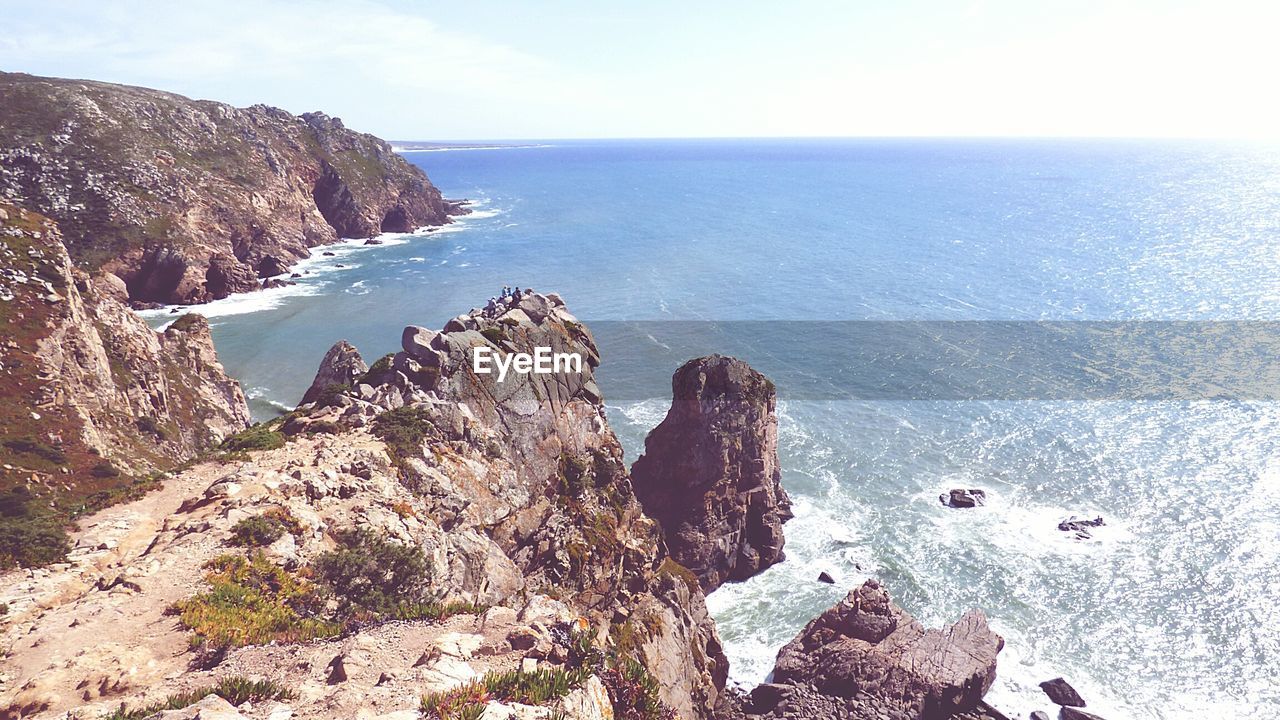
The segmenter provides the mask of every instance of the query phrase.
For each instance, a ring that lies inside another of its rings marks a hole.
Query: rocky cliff
[[[207,321],[196,315],[181,316],[163,333],[154,332],[119,301],[120,289],[103,277],[93,278],[73,268],[56,225],[40,215],[0,202],[0,326],[5,327],[0,359],[3,370],[0,410],[0,492],[21,492],[30,507],[54,505],[59,511],[75,513],[104,503],[123,491],[219,442],[248,425],[249,413],[239,385],[226,376],[215,355]],[[21,538],[4,535],[5,546],[22,545]]]
[[[712,355],[687,362],[673,375],[673,403],[665,419],[646,438],[644,455],[635,462],[632,471],[637,493],[647,514],[660,522],[672,557],[695,573],[706,593],[728,581],[740,581],[783,559],[783,523],[791,518],[790,501],[782,485],[777,453],[776,389],[769,380],[738,359]]]
[[[420,170],[402,159],[383,140],[345,128],[340,120],[317,112],[298,116],[260,104],[244,109],[148,89],[94,82],[0,73],[0,199],[43,213],[60,222],[72,260],[95,275],[99,269],[121,278],[131,300],[190,304],[258,288],[262,278],[279,274],[314,247],[344,237],[357,238],[442,224],[464,209],[445,200]]]
[[[591,333],[554,294],[525,293],[458,316],[439,330],[405,327],[399,352],[379,359],[356,377],[358,351],[340,342],[321,364],[314,397],[287,416],[242,432],[150,493],[83,518],[65,563],[0,576],[0,718],[57,718],[277,720],[283,718],[652,720],[763,717],[918,720],[937,708],[960,708],[985,691],[990,676],[968,677],[999,641],[978,619],[941,634],[923,630],[870,584],[815,621],[779,657],[778,681],[742,700],[724,689],[728,667],[698,577],[667,552],[662,530],[641,507],[593,375],[601,359]],[[752,469],[758,482],[778,480],[771,456],[772,388],[743,363],[710,357],[681,369],[676,382],[715,410],[717,433],[739,437],[731,462],[716,468]],[[540,347],[581,357],[583,364],[542,374],[485,374],[471,363],[476,348],[508,358]],[[673,467],[689,450],[674,440],[647,448],[653,462]],[[754,505],[750,492],[726,495],[721,504],[735,518]],[[719,402],[745,388],[747,402]],[[952,650],[972,651],[973,663],[952,657]]]

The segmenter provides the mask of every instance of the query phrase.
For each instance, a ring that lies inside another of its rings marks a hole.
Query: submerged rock
[[[974,488],[969,489],[957,488],[939,496],[940,503],[953,508],[972,508],[986,504],[986,494],[985,490]]]
[[[714,355],[686,362],[672,377],[673,403],[665,419],[646,438],[644,454],[633,465],[632,474],[636,492],[647,514],[661,523],[671,556],[697,576],[704,591],[711,591],[725,582],[744,580],[784,558],[782,524],[792,517],[790,499],[781,485],[777,449],[776,392],[773,383],[739,359]]]
[[[1090,713],[1071,707],[1064,707],[1060,709],[1059,720],[1106,720],[1098,715]]]

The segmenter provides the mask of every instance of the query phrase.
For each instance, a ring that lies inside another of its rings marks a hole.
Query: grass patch
[[[12,488],[0,495],[0,571],[17,566],[24,567],[38,567],[63,560],[70,549],[70,541],[65,529],[63,520],[38,501],[28,488],[20,485]]]
[[[480,332],[485,339],[496,346],[500,346],[505,342],[506,338],[505,332],[500,328],[495,326],[482,329]]]
[[[271,700],[291,700],[297,698],[295,693],[270,680],[250,680],[241,676],[234,676],[223,679],[215,685],[172,695],[163,701],[127,710],[124,705],[110,715],[105,716],[105,720],[138,720],[163,711],[183,709],[200,701],[211,694],[219,696],[234,706]]]
[[[690,592],[694,592],[700,588],[700,582],[696,574],[670,557],[668,557],[663,560],[658,570],[659,574],[672,577],[681,581],[689,588]]]
[[[220,447],[224,450],[232,452],[256,450],[269,450],[283,447],[285,443],[284,435],[267,424],[256,424],[224,440]]]
[[[608,655],[596,648],[589,631],[575,631],[562,626],[552,631],[567,635],[561,639],[570,649],[564,666],[540,668],[528,673],[518,670],[488,673],[472,683],[443,692],[427,693],[421,698],[420,709],[426,720],[478,720],[491,700],[532,705],[545,705],[559,700],[584,684],[593,675],[599,675],[607,688],[615,719],[620,720],[675,720],[678,716],[661,702],[657,683],[641,662],[615,653]]]
[[[285,643],[337,636],[342,631],[342,624],[318,618],[325,600],[314,584],[273,564],[258,550],[248,556],[224,555],[210,561],[205,579],[211,586],[210,590],[177,603],[171,609],[178,614],[182,625],[194,633],[191,642],[192,648],[214,652],[228,648],[276,642]]]
[[[3,442],[4,446],[13,452],[34,457],[56,465],[61,465],[67,462],[67,456],[61,449],[28,437],[7,439]]]

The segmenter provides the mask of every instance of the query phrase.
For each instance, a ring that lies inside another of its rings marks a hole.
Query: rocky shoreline
[[[445,199],[424,174],[377,137],[348,130],[339,119],[317,112],[296,116],[266,105],[238,108],[149,89],[0,72],[0,198],[58,221],[73,261],[132,302],[190,305],[260,288],[263,279],[280,275],[312,248],[346,238],[371,238],[383,232],[403,232],[448,223],[451,216],[467,212],[463,204]]]

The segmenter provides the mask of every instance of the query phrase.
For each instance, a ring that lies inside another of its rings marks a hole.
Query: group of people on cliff
[[[522,291],[518,286],[514,287],[504,285],[499,296],[489,298],[482,312],[488,316],[494,316],[518,304],[523,297],[533,293],[532,288],[527,288]]]

